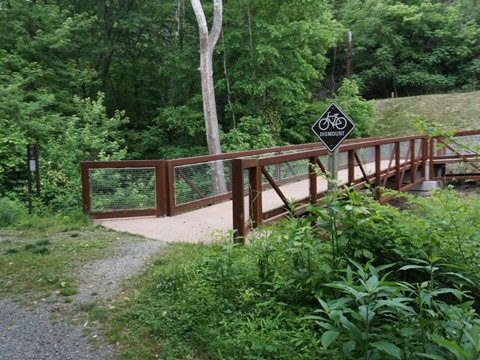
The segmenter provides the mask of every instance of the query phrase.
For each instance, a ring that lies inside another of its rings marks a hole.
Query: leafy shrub
[[[26,171],[25,157],[26,141],[25,136],[20,129],[16,125],[9,123],[4,119],[0,117],[0,196],[1,196],[18,186],[18,180]]]
[[[382,271],[394,264],[375,268],[369,263],[363,266],[354,262],[345,270],[346,276],[335,282],[327,285],[339,291],[339,297],[326,301],[319,299],[321,307],[317,312],[323,315],[307,317],[307,319],[314,319],[322,330],[322,346],[330,355],[338,354],[340,349],[345,358],[385,359],[422,359],[427,353],[429,358],[438,358],[447,359],[458,354],[460,349],[473,349],[472,353],[461,351],[466,356],[456,358],[477,358],[480,342],[463,331],[467,329],[478,336],[480,329],[478,316],[469,310],[471,303],[448,304],[441,299],[442,295],[451,294],[462,300],[466,294],[455,288],[440,288],[435,280],[434,273],[440,270],[437,258],[432,258],[430,263],[426,261],[413,260],[417,264],[405,266],[400,270],[421,269],[427,272],[432,280],[421,283],[410,283],[388,280],[393,277],[391,272],[381,275]],[[328,351],[332,345],[334,350]]]
[[[324,207],[311,207],[303,218],[292,216],[252,238],[248,246],[235,245],[228,236],[219,244],[209,246],[201,259],[182,267],[175,260],[175,271],[165,271],[165,261],[158,262],[149,273],[148,286],[139,292],[125,314],[126,325],[130,328],[138,326],[163,345],[155,351],[166,358],[202,357],[206,358],[285,359],[299,358],[308,359],[477,359],[480,354],[480,319],[475,310],[480,296],[475,286],[478,282],[478,206],[475,201],[462,198],[451,190],[434,192],[430,198],[411,199],[407,208],[400,210],[388,205],[382,206],[350,188],[325,198]],[[463,231],[457,227],[469,224],[474,225]]]
[[[237,126],[229,131],[228,133],[222,133],[221,137],[222,143],[222,150],[226,152],[231,152],[270,148],[275,146],[276,144],[274,136],[274,131],[271,124],[267,123],[266,119],[259,117],[244,116],[246,117],[241,118]]]
[[[0,198],[0,228],[10,226],[12,225],[22,217],[26,216],[26,209],[18,203],[14,201],[10,200],[6,198]]]
[[[75,114],[65,119],[62,130],[63,138],[62,142],[52,138],[48,139],[40,148],[41,189],[42,199],[56,210],[71,210],[81,205],[81,191],[80,162],[88,160],[119,160],[125,158],[126,150],[123,146],[124,141],[120,134],[120,127],[128,121],[123,112],[116,111],[113,117],[107,117],[104,102],[104,95],[99,92],[97,100],[74,98]]]

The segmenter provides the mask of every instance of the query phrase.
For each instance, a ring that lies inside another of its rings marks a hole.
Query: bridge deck
[[[149,238],[170,242],[189,242],[193,243],[213,241],[213,233],[224,233],[233,228],[232,200],[209,206],[170,217],[134,217],[96,220],[97,223],[112,229],[143,235]],[[309,180],[304,180],[281,186],[281,190],[287,198],[297,199],[304,198],[308,195]],[[262,192],[263,210],[267,211],[283,205],[282,201],[273,189]],[[318,176],[318,193],[325,192],[327,188],[327,181]],[[341,184],[347,183],[347,170],[340,170],[338,176]],[[365,169],[368,175],[374,173],[374,163],[366,165]],[[362,176],[361,169],[357,167],[354,174],[356,179]],[[389,161],[382,161],[382,168],[387,169]]]

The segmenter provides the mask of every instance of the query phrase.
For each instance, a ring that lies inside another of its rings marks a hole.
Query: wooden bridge
[[[215,230],[233,230],[238,240],[244,239],[251,229],[280,218],[287,214],[292,201],[300,214],[308,204],[315,204],[327,193],[328,185],[325,175],[327,171],[328,151],[319,143],[173,160],[82,162],[82,182],[84,211],[101,220],[102,224],[119,230],[128,231],[167,241],[207,241]],[[382,196],[382,190],[387,188],[402,192],[407,191],[420,185],[425,181],[460,179],[480,180],[479,156],[480,130],[457,133],[450,137],[435,137],[430,139],[423,135],[397,138],[374,138],[347,140],[339,149],[339,186],[371,187],[374,196],[383,203],[389,201],[393,196]],[[212,171],[214,162],[223,166],[227,187],[226,191],[220,192],[213,186]]]

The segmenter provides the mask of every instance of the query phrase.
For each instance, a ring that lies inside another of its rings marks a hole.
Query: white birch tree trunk
[[[220,139],[215,97],[214,88],[212,59],[213,57],[213,51],[221,32],[223,9],[222,0],[214,0],[214,17],[211,30],[209,34],[206,18],[200,0],[190,0],[195,13],[199,29],[200,45],[200,68],[203,103],[207,141],[209,153],[213,155],[222,153],[220,143]],[[212,164],[214,187],[217,194],[222,194],[227,192],[227,188],[223,168],[223,164],[220,160]]]

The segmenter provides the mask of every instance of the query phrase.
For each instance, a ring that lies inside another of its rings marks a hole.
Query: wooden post
[[[397,141],[395,148],[395,187],[397,191],[400,191],[401,187],[401,181],[402,179],[400,175],[400,165],[401,158],[400,160],[401,150],[401,143]]]
[[[175,184],[174,167],[170,160],[165,161],[166,191],[166,216],[174,216],[175,214],[174,210],[175,204]]]
[[[377,200],[380,200],[382,195],[380,187],[381,185],[381,160],[382,162],[381,153],[381,145],[376,145],[375,148],[375,196]]]
[[[245,229],[245,217],[244,180],[244,176],[243,159],[232,159],[232,196],[233,218],[233,226],[234,234],[236,241],[240,241],[244,242],[244,238],[246,234]]]
[[[436,138],[431,138],[429,141],[429,149],[430,147],[429,156],[429,171],[427,180],[433,180],[435,176],[434,171],[434,161],[433,161],[435,156],[434,151],[434,143],[436,140]]]
[[[81,171],[82,191],[82,195],[83,209],[84,213],[89,214],[90,214],[91,208],[90,187],[89,169],[86,163],[82,162],[81,165]]]
[[[411,145],[410,143],[411,151],[411,156],[410,163],[411,161],[410,168],[411,174],[410,183],[414,183],[416,179],[417,170],[416,163],[415,141],[416,140],[411,140]]]
[[[262,221],[262,185],[261,179],[262,177],[262,173],[257,159],[257,165],[249,168],[249,181],[250,187],[249,191],[250,213],[250,219],[252,222],[252,226],[253,228],[261,226]]]
[[[422,171],[422,178],[423,176],[424,180],[429,180],[429,176],[427,179],[427,173],[426,175],[427,169],[427,165],[428,143],[427,139],[426,137],[422,139]],[[433,161],[433,157],[430,162],[431,164]]]
[[[166,179],[167,181],[166,172],[167,167],[165,161],[160,160],[156,162],[155,170],[156,172],[156,183],[155,187],[156,195],[156,216],[158,217],[165,216],[167,211],[166,201],[168,185],[167,186]]]

